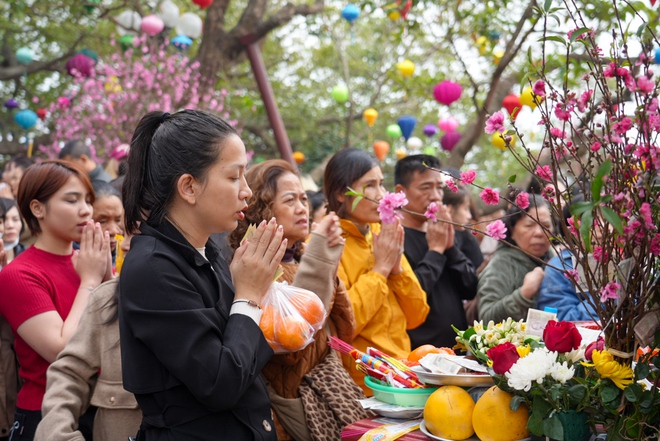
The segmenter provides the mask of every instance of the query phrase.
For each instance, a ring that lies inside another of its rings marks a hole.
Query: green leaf
[[[551,8],[553,0],[545,0],[544,5],[544,10],[547,11]]]
[[[637,37],[639,38],[641,37],[643,32],[647,25],[648,24],[644,23],[643,24],[639,26],[636,32]]]
[[[600,393],[601,398],[604,403],[612,402],[618,399],[620,391],[611,381],[605,386],[604,386]]]
[[[558,417],[554,413],[551,417],[543,421],[543,425],[544,435],[551,439],[558,440],[564,440],[564,429],[562,424]]]
[[[507,130],[504,134],[504,135],[511,136],[516,135],[516,131],[514,129],[511,129]],[[520,110],[517,108],[516,108],[516,109]]]
[[[577,384],[572,386],[567,390],[569,398],[570,404],[575,407],[585,399],[587,395],[587,388],[581,384]]]
[[[650,411],[654,406],[653,407],[654,401],[654,392],[652,391],[644,391],[640,399],[639,400],[639,405],[641,409]]]
[[[515,183],[516,179],[517,179],[517,175],[513,174],[515,175],[511,175],[508,179],[508,182],[511,183]]]
[[[585,201],[581,202],[578,202],[570,206],[570,213],[574,216],[579,216],[583,213],[587,211],[591,211],[595,205],[593,202],[589,201]]]
[[[621,236],[623,233],[623,227],[621,218],[610,208],[604,206],[600,208],[604,218],[604,219],[612,225]]]
[[[601,192],[603,184],[603,177],[609,174],[612,168],[612,164],[609,159],[600,165],[592,183],[591,189],[592,191],[592,201],[600,201],[601,196]]]
[[[356,190],[350,189],[345,193],[345,195],[350,196],[360,196],[360,194],[355,191]]]
[[[583,27],[576,29],[572,34],[569,41],[573,42],[583,34],[591,31],[591,29],[587,27]]]
[[[513,412],[517,411],[521,404],[525,403],[526,401],[522,396],[514,395],[511,400],[510,403],[510,408]]]
[[[632,386],[636,384],[634,384],[629,387],[627,387],[624,391],[624,396],[628,401],[633,403],[637,401],[637,396],[635,393],[635,391]]]
[[[356,196],[354,200],[353,199],[352,207],[352,211],[355,211],[356,207],[358,204],[363,198],[362,196]]]
[[[565,47],[567,44],[564,38],[557,36],[545,36],[547,37],[542,37],[538,40],[539,42],[550,41],[554,41],[563,44]]]
[[[593,213],[590,211],[586,211],[581,215],[580,234],[584,245],[587,252],[591,252],[591,242],[590,238],[591,230],[593,227]]]
[[[639,381],[647,378],[650,372],[650,369],[648,365],[649,364],[638,362],[635,368],[635,381]]]

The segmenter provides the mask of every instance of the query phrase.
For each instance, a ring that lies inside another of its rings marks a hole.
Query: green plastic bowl
[[[371,377],[365,376],[365,382],[366,386],[372,389],[374,398],[378,400],[386,403],[398,405],[406,407],[424,407],[429,396],[439,388],[410,389],[404,388],[397,388],[383,385],[379,383]]]

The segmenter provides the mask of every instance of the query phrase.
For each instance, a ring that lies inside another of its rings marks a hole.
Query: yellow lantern
[[[493,57],[494,57],[493,61],[495,65],[498,65],[503,57],[505,52],[501,50],[494,52]]]
[[[118,77],[114,76],[110,76],[104,86],[106,93],[111,94],[120,94],[123,90],[120,84],[119,85],[119,81]]]
[[[293,158],[297,164],[301,164],[305,159],[305,155],[303,152],[297,151],[295,152],[293,152]]]
[[[400,12],[397,10],[393,10],[388,13],[388,17],[393,21],[395,21],[401,18]]]
[[[404,158],[408,155],[406,149],[402,148],[400,148],[395,151],[395,154],[397,158],[397,160],[400,160]]]
[[[396,65],[397,69],[404,79],[412,76],[414,72],[415,68],[415,64],[411,61],[407,59]]]
[[[504,138],[505,134],[497,132],[491,136],[491,143],[497,148],[501,150],[507,150],[507,146],[505,141]],[[515,138],[511,137],[510,145],[513,147]]]
[[[480,55],[484,55],[488,49],[488,46],[489,42],[486,36],[481,36],[476,39],[475,44],[477,47]]]
[[[378,117],[378,113],[375,109],[371,108],[367,108],[363,113],[363,117],[365,121],[369,127],[373,127]]]
[[[534,94],[531,87],[526,87],[522,92],[520,96],[520,100],[521,104],[529,106],[533,111],[543,100],[543,98],[539,96]]]

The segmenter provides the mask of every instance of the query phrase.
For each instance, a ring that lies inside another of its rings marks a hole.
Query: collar
[[[343,237],[353,237],[359,240],[371,241],[372,233],[378,234],[380,231],[380,224],[376,223],[368,224],[369,228],[366,235],[363,235],[358,228],[352,221],[345,219],[340,219],[340,225],[343,231]]]
[[[295,245],[291,248],[287,248],[281,261],[283,263],[292,263],[294,260],[294,256],[297,249],[297,244],[293,244]]]
[[[177,228],[165,219],[160,225],[156,226],[149,225],[143,221],[140,227],[141,234],[148,236],[154,237],[165,243],[179,253],[192,265],[201,266],[210,265],[210,262],[217,260],[219,256],[219,252],[214,243],[209,239],[205,245],[206,249],[207,260],[189,243]]]

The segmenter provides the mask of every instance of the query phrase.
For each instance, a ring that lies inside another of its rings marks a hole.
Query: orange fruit
[[[319,297],[312,293],[301,291],[288,298],[292,304],[300,314],[311,326],[316,328],[324,322],[326,310]]]
[[[417,347],[408,355],[407,360],[414,362],[418,362],[422,358],[428,354],[433,353],[442,353],[452,355],[456,355],[452,349],[443,347],[441,348],[436,348],[435,346],[428,344]]]
[[[430,433],[436,436],[453,440],[464,440],[470,437],[475,433],[473,427],[473,413],[475,406],[473,399],[467,391],[457,386],[443,386],[430,395],[424,407],[424,423]]]
[[[290,315],[279,320],[275,329],[275,341],[283,348],[290,351],[296,351],[302,349],[311,336],[309,325],[305,320],[294,315]]]
[[[303,152],[297,151],[295,152],[293,152],[293,157],[297,164],[303,163],[305,159],[305,155]]]
[[[274,325],[275,317],[275,312],[273,306],[265,306],[260,320],[259,326],[269,344],[275,341]]]
[[[479,399],[475,405],[472,419],[474,430],[481,441],[507,441],[520,440],[529,437],[529,432],[527,429],[527,424],[529,417],[528,407],[521,405],[515,412],[510,409],[510,403],[512,395],[500,389],[497,386],[493,386],[484,393]]]

